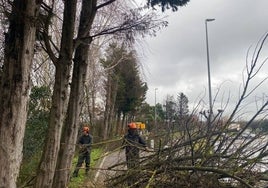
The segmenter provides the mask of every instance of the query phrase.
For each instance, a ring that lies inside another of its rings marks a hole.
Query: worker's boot
[[[89,169],[89,163],[86,163],[85,174],[88,175]]]

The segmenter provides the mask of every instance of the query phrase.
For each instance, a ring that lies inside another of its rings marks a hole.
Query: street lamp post
[[[211,83],[210,68],[209,55],[209,51],[208,36],[207,22],[210,22],[216,20],[214,19],[206,19],[205,22],[206,36],[206,40],[207,56],[207,60],[208,76],[208,82],[209,98],[209,108],[208,121],[210,126],[211,121],[211,117],[213,113],[212,106],[212,100],[211,87]]]
[[[154,115],[154,125],[156,128],[156,92],[158,88],[155,88],[155,102]]]

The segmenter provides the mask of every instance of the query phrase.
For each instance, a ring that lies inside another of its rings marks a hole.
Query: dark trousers
[[[85,160],[86,169],[85,167],[85,169],[86,173],[88,173],[90,165],[90,154],[89,152],[85,152],[80,154],[79,155],[79,156],[77,164],[74,172],[74,176],[77,176],[80,168],[81,168],[82,165]]]
[[[132,153],[130,152],[126,154],[126,158],[127,166],[128,169],[132,169],[138,167],[139,165],[139,153]]]
[[[127,152],[126,153],[126,157],[127,169],[130,170],[130,172],[129,170],[130,176],[128,178],[128,186],[136,187],[137,186],[133,186],[137,180],[135,177],[135,172],[131,172],[131,170],[137,170],[137,167],[138,169],[140,165],[139,162],[139,152],[137,151],[129,151]]]

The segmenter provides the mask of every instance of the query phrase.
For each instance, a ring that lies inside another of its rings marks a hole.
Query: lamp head
[[[204,21],[208,22],[216,20],[214,18],[212,19],[207,19]]]

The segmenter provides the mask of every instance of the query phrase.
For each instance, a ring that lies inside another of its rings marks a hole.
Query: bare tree
[[[198,119],[199,105],[193,111],[184,125],[186,132],[180,131],[169,138],[169,143],[162,143],[162,139],[158,140],[159,146],[156,152],[151,155],[142,157],[140,161],[141,165],[137,168],[127,171],[123,170],[119,170],[116,176],[110,178],[107,182],[108,187],[124,187],[129,177],[136,176],[137,182],[132,186],[145,187],[202,187],[211,188],[215,187],[224,188],[228,187],[241,188],[266,187],[268,182],[267,172],[268,156],[268,132],[254,131],[251,127],[253,121],[259,118],[267,117],[268,102],[267,97],[262,98],[262,103],[258,107],[255,113],[243,124],[237,121],[237,116],[241,116],[241,109],[245,108],[244,103],[249,103],[246,99],[253,95],[257,88],[266,83],[268,77],[266,77],[250,87],[253,80],[261,71],[267,63],[267,57],[261,59],[261,54],[268,35],[268,32],[259,42],[253,52],[252,59],[248,58],[242,90],[238,101],[231,114],[228,118],[222,118],[222,111],[219,111],[214,117],[211,126],[207,129],[207,123]],[[121,163],[108,169],[116,170],[121,165],[125,165],[125,163]],[[162,144],[166,144],[165,148]]]

